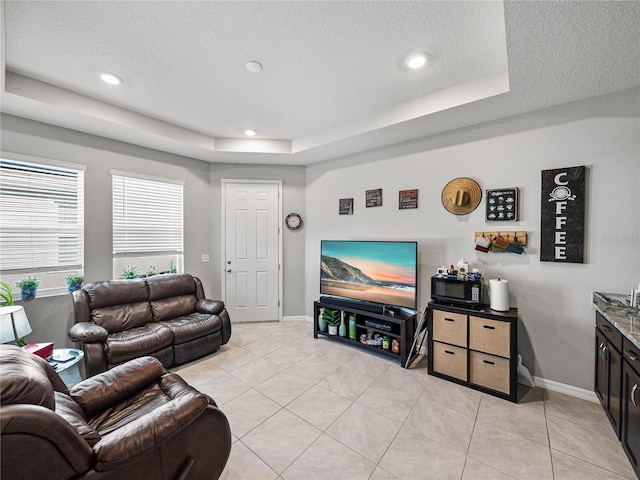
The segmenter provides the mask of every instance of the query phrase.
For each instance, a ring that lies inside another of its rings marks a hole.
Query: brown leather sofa
[[[75,323],[67,334],[85,354],[80,369],[84,379],[140,356],[149,355],[159,359],[166,368],[188,362],[214,352],[229,341],[231,333],[231,323],[223,301],[205,299],[201,280],[188,274],[165,274],[137,280],[116,280],[90,283],[73,292]]]
[[[0,478],[8,480],[110,479],[125,480],[175,479],[192,480],[217,479],[223,471],[231,449],[231,435],[228,421],[211,398],[191,387],[176,374],[167,373],[160,362],[152,357],[142,357],[80,382],[69,390],[54,370],[45,360],[15,346],[0,345]]]

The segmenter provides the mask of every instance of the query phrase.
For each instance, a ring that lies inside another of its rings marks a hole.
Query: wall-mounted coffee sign
[[[576,263],[584,263],[584,243],[586,166],[579,166],[559,169],[547,170],[542,171],[541,216],[541,234],[540,261]]]

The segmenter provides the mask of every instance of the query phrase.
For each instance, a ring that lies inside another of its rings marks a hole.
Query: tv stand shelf
[[[335,303],[325,299],[314,302],[314,339],[324,335],[329,340],[343,343],[381,354],[388,357],[399,361],[401,366],[406,368],[409,351],[413,342],[416,325],[417,313],[410,314],[399,308],[390,308],[383,314],[348,306],[341,302]],[[319,324],[319,318],[323,308],[338,310],[347,327],[347,336],[329,335],[328,331],[320,331]],[[397,340],[399,344],[399,353],[393,352],[390,345],[388,351],[381,347],[360,343],[360,336],[369,333],[381,335],[381,337],[388,336],[391,341]],[[355,317],[355,340],[348,337],[348,318],[351,313]],[[367,321],[380,322],[392,326],[390,331],[366,324]],[[387,312],[393,312],[392,316]]]

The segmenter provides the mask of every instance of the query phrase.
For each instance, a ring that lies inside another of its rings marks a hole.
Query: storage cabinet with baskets
[[[430,302],[428,314],[428,341],[429,349],[428,364],[429,374],[450,380],[493,395],[515,402],[517,398],[516,384],[517,378],[517,309],[513,308],[506,312],[491,311],[488,306],[483,309],[472,309]]]

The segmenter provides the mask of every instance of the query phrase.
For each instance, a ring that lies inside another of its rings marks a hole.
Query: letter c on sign
[[[567,173],[565,172],[563,172],[558,174],[554,177],[554,181],[556,185],[566,185],[570,182],[566,181],[563,182],[559,179],[562,177],[567,175]]]

